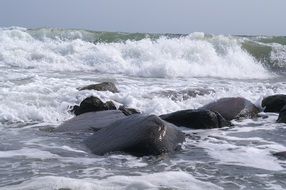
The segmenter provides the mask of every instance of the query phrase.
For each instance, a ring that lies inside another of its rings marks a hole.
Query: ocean
[[[181,35],[177,34],[161,34],[119,33],[45,28],[33,29],[12,27],[0,29],[0,189],[18,190],[45,189],[61,190],[117,189],[158,189],[162,190],[177,189],[246,189],[286,189],[286,161],[272,156],[275,152],[286,151],[286,125],[275,122],[279,114],[271,113],[261,113],[267,117],[234,121],[234,126],[220,129],[199,130],[181,129],[189,135],[181,150],[172,155],[136,157],[122,153],[113,153],[102,156],[93,155],[83,144],[79,134],[66,134],[49,132],[46,128],[55,127],[74,116],[68,111],[70,106],[77,105],[88,96],[95,95],[104,101],[111,100],[118,106],[123,105],[137,109],[146,114],[163,114],[185,109],[196,109],[208,103],[224,97],[244,97],[260,107],[263,97],[275,94],[286,94],[286,37],[276,36],[238,36],[195,33]],[[120,92],[78,91],[79,87],[106,81],[114,82]],[[203,90],[209,92],[190,94],[185,92]]]

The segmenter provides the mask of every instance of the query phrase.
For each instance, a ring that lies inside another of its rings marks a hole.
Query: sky
[[[286,0],[0,0],[0,27],[18,26],[28,28],[52,27],[59,28],[86,29],[100,31],[125,32],[169,33],[182,33],[203,32],[213,34],[261,35],[282,35],[286,36]]]

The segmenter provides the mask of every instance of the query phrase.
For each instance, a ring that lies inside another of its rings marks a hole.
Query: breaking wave
[[[0,67],[9,67],[41,70],[62,71],[86,71],[117,74],[146,77],[164,78],[181,77],[212,77],[242,79],[260,79],[272,77],[274,72],[284,71],[286,59],[286,46],[284,37],[253,37],[223,36],[207,35],[203,33],[193,33],[188,35],[162,34],[140,34],[101,32],[97,32],[82,30],[69,30],[44,28],[40,29],[29,29],[13,27],[13,28],[0,28]]]

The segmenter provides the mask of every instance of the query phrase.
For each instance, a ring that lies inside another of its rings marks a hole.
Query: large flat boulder
[[[117,110],[107,110],[109,111],[90,112],[82,114],[64,122],[64,123],[58,126],[54,131],[61,132],[77,132],[81,131],[88,132],[97,130],[105,127],[116,121],[117,121],[126,117],[121,111]]]
[[[161,115],[160,118],[177,126],[181,126],[194,129],[202,129],[219,128],[231,125],[231,123],[225,120],[219,113],[208,110],[193,110],[189,109],[191,110],[185,110],[174,112],[169,114]]]
[[[241,118],[252,118],[257,116],[257,115],[260,111],[253,103],[246,99],[241,97],[229,97],[227,98],[222,98],[216,101],[210,103],[200,108],[201,109],[210,110],[216,112],[217,112],[222,115],[225,119],[230,121],[231,120]]]
[[[158,117],[154,115],[149,115],[135,114],[122,119],[117,121],[113,123],[108,126],[101,129],[85,140],[86,145],[94,154],[101,155],[108,153],[117,151],[126,152],[136,156],[153,155],[159,155],[165,153],[171,153],[175,151],[180,148],[180,144],[184,141],[185,137],[184,133],[179,130],[173,125],[162,120]]]

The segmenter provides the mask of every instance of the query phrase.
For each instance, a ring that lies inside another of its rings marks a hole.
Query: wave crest
[[[141,34],[140,38],[134,34],[130,34],[123,41],[99,42],[91,34],[95,35],[99,33],[93,33],[88,31],[64,30],[57,30],[53,33],[52,29],[29,30],[20,28],[0,29],[0,65],[5,66],[62,71],[80,71],[84,70],[97,71],[103,73],[111,73],[145,77],[217,77],[222,78],[257,79],[271,77],[271,72],[267,70],[264,66],[245,50],[243,49],[239,38],[230,36],[219,36],[205,35],[202,33],[195,33],[188,35],[161,35],[163,36],[153,35]],[[121,39],[123,34],[119,33],[115,33],[113,37]],[[133,35],[133,38],[128,38]],[[62,36],[66,37],[64,40]]]

